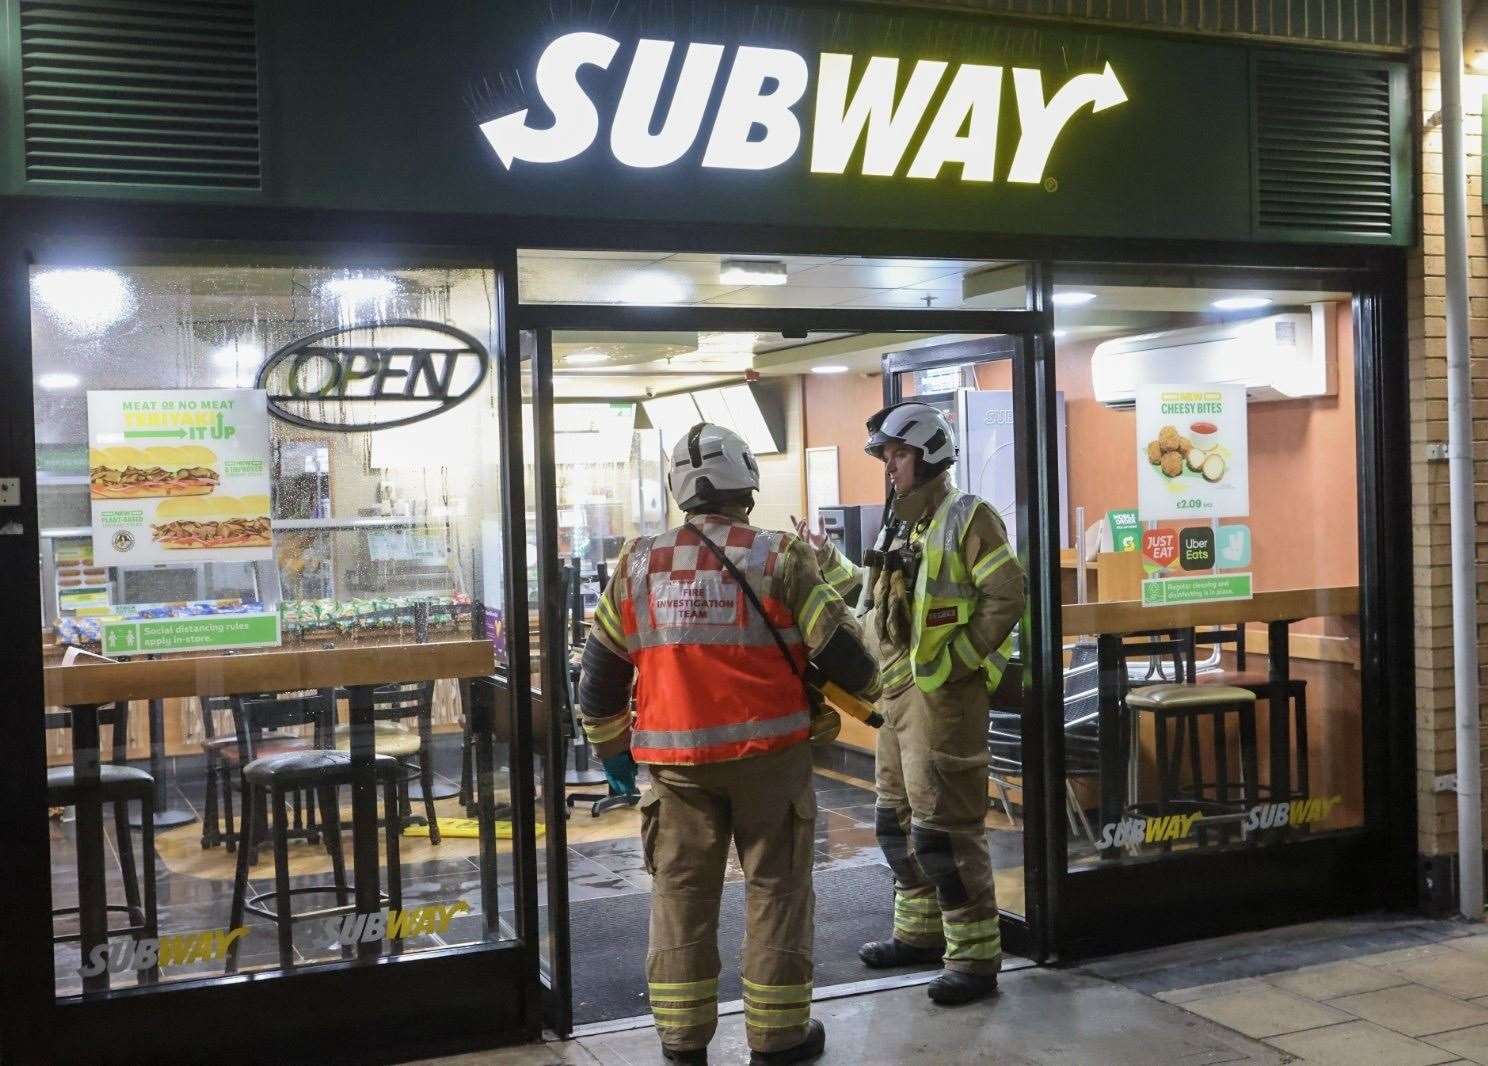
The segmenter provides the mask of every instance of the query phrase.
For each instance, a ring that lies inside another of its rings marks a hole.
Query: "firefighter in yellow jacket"
[[[584,726],[616,791],[634,792],[637,761],[648,766],[652,784],[640,804],[646,865],[653,878],[647,980],[653,1015],[667,1061],[702,1064],[717,1022],[719,910],[728,849],[735,845],[746,880],[746,931],[741,968],[747,1037],[755,1064],[805,1062],[821,1054],[826,1040],[822,1024],[810,1018],[814,904],[812,860],[816,808],[812,780],[812,702],[803,679],[809,660],[821,676],[869,700],[878,695],[877,670],[848,607],[823,578],[810,547],[795,537],[750,526],[746,520],[759,486],[757,463],[744,441],[726,428],[700,423],[675,447],[668,485],[688,521],[663,535],[636,539],[624,548],[584,649],[578,697]]]
[[[1025,603],[1024,573],[1009,547],[1003,522],[985,501],[956,489],[950,472],[956,456],[955,437],[943,414],[927,404],[911,402],[888,407],[870,419],[867,451],[884,462],[893,491],[893,520],[862,576],[825,540],[815,538],[826,578],[844,594],[862,579],[867,637],[879,660],[883,690],[876,759],[876,834],[896,881],[892,938],[863,945],[859,957],[870,967],[885,968],[943,959],[943,971],[927,988],[930,998],[943,1006],[966,1003],[995,993],[1001,956],[998,910],[984,825],[988,777],[987,724],[991,693],[1002,680]]]

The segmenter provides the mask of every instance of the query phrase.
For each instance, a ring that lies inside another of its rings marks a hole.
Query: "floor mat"
[[[644,930],[648,927],[649,893],[574,902],[571,911],[575,1023],[584,1024],[643,1015],[649,1010],[645,992],[645,939],[615,934],[617,930]],[[893,887],[891,871],[879,864],[816,872],[815,986],[821,988],[904,971],[869,971],[858,961],[857,950],[863,942],[885,936],[892,927]],[[720,951],[723,964],[719,985],[720,1002],[742,998],[737,963],[744,927],[743,884],[726,883],[720,918]]]

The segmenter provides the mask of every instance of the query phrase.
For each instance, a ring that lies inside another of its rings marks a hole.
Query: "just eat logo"
[[[858,143],[864,142],[862,174],[888,177],[897,174],[917,133],[925,131],[905,174],[910,179],[936,179],[947,165],[959,165],[963,182],[996,181],[997,132],[1005,82],[1010,77],[1021,133],[1006,179],[1009,183],[1038,184],[1061,131],[1084,107],[1098,113],[1128,100],[1109,62],[1101,71],[1076,74],[1046,99],[1042,71],[1032,68],[947,62],[927,59],[916,60],[901,95],[899,58],[872,56],[855,87],[850,85],[854,56],[826,51],[816,57],[814,111],[809,150],[812,173],[845,174]],[[635,168],[660,168],[676,163],[698,142],[727,50],[720,44],[688,43],[664,119],[656,114],[677,42],[642,38],[635,47],[610,125],[609,150],[618,163]],[[765,171],[784,165],[800,153],[804,130],[795,109],[811,88],[812,71],[806,57],[787,49],[737,46],[701,163],[704,168]],[[525,108],[483,123],[479,126],[505,167],[561,163],[586,153],[598,138],[602,122],[596,104],[579,80],[585,66],[609,70],[621,48],[620,42],[601,34],[577,31],[549,43],[536,66],[535,88],[554,117],[551,126],[532,128]],[[944,85],[933,116],[928,109]]]
[[[1179,552],[1179,536],[1176,530],[1167,528],[1148,529],[1143,532],[1142,551],[1145,558],[1162,568],[1170,567],[1177,559]]]

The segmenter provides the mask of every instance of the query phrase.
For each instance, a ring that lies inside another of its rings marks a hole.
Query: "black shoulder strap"
[[[806,680],[786,645],[781,634],[770,620],[751,585],[719,546],[708,537],[697,524],[688,523],[706,545],[740,586],[747,598],[769,630],[776,644],[791,670],[805,686]]]

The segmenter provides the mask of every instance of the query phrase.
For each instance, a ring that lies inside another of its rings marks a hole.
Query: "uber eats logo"
[[[1097,113],[1127,101],[1126,94],[1109,62],[1101,72],[1076,74],[1048,95],[1039,69],[923,60],[915,62],[900,93],[900,59],[874,56],[854,83],[852,55],[821,52],[814,73],[805,56],[783,49],[739,45],[734,53],[710,130],[703,125],[728,50],[720,44],[687,44],[676,79],[668,78],[676,42],[643,38],[637,43],[610,124],[609,151],[618,162],[634,168],[659,168],[678,162],[703,138],[706,145],[701,166],[729,170],[770,170],[796,158],[806,138],[811,172],[843,175],[860,141],[864,146],[862,174],[893,177],[907,161],[908,178],[936,179],[948,165],[958,167],[961,181],[996,181],[998,126],[1010,95],[1021,132],[1005,178],[1010,183],[1037,184],[1061,131],[1085,108]],[[480,125],[507,170],[519,160],[529,164],[554,164],[578,157],[593,147],[602,126],[598,108],[579,78],[585,67],[610,70],[622,45],[603,34],[580,32],[559,37],[546,47],[536,67],[536,89],[553,116],[551,124],[534,129],[524,108]],[[812,88],[815,76],[813,121],[807,137],[795,109]],[[665,89],[672,89],[664,115],[657,112]]]

